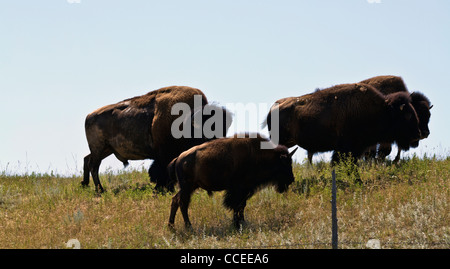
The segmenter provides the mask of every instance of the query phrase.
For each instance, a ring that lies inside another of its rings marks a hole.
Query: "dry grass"
[[[108,192],[100,196],[94,193],[93,186],[87,189],[79,187],[80,177],[64,177],[34,174],[23,176],[0,175],[0,248],[65,248],[68,239],[78,239],[82,248],[304,248],[330,248],[331,230],[330,180],[331,169],[327,163],[320,162],[313,166],[296,164],[294,168],[296,180],[287,193],[280,195],[270,188],[262,190],[249,200],[246,210],[247,224],[238,231],[234,230],[231,221],[231,213],[222,206],[222,193],[216,193],[210,198],[205,191],[198,191],[193,195],[189,213],[193,226],[193,230],[185,230],[180,212],[178,213],[174,232],[167,228],[172,194],[155,194],[145,170],[117,174],[107,173],[100,177]],[[360,173],[363,184],[355,183],[350,166],[345,164],[337,167],[338,183],[338,210],[340,248],[365,248],[365,243],[370,239],[379,239],[383,248],[450,248],[450,158],[442,160],[425,157],[421,159],[415,157],[404,161],[396,166],[389,164],[361,164]]]

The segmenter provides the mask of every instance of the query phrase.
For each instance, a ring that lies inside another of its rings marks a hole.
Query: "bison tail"
[[[171,182],[178,182],[178,177],[176,169],[176,162],[178,158],[178,157],[171,161],[167,167],[168,173],[169,178]]]

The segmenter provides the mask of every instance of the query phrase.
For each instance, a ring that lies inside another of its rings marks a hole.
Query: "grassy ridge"
[[[296,179],[287,193],[280,195],[271,188],[263,189],[250,199],[246,208],[247,224],[238,231],[233,229],[231,213],[222,206],[223,193],[217,192],[211,198],[201,189],[193,195],[189,213],[193,226],[193,230],[185,230],[180,212],[178,212],[175,224],[176,233],[166,227],[173,194],[155,194],[145,169],[115,174],[109,173],[101,175],[102,184],[108,192],[100,196],[96,195],[92,185],[88,188],[80,188],[81,176],[65,177],[50,175],[33,174],[24,176],[15,176],[0,174],[0,248],[65,248],[68,239],[78,239],[82,248],[314,248],[331,248],[331,188],[331,169],[328,163],[320,162],[313,166],[294,164],[294,172]],[[340,248],[365,248],[365,243],[370,239],[380,239],[382,248],[450,248],[450,158],[442,159],[425,157],[402,160],[399,165],[383,164],[360,164],[361,183],[357,183],[351,165],[345,163],[336,167],[338,184],[338,212]]]

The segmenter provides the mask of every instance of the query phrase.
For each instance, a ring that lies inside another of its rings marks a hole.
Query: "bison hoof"
[[[170,231],[175,232],[175,228],[174,223],[168,223],[168,227]]]
[[[102,187],[97,188],[96,186],[95,190],[97,194],[102,194],[106,192]]]
[[[234,227],[236,230],[240,230],[244,228],[246,224],[246,222],[244,221],[239,221],[237,222],[233,222]]]
[[[185,225],[185,229],[189,231],[192,231],[193,230],[192,225],[191,223],[186,223]]]

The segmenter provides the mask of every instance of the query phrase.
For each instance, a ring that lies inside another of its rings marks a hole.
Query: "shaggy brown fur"
[[[411,92],[412,104],[419,118],[419,128],[421,132],[421,139],[424,139],[428,137],[430,133],[428,126],[431,114],[430,110],[432,106],[429,99],[426,96],[419,92]],[[377,76],[362,81],[359,83],[365,83],[375,87],[377,90],[386,95],[391,93],[400,92],[408,92],[407,88],[402,78],[398,76]],[[392,148],[391,143],[380,143],[377,149],[377,145],[373,146],[367,153],[367,157],[373,158],[377,155],[380,160],[385,159],[386,156],[390,154]],[[399,146],[397,154],[393,162],[398,162],[400,158],[400,154],[402,150],[407,151],[411,147],[415,148],[419,145],[419,141],[415,141],[409,145]]]
[[[383,94],[386,95],[391,93],[400,92],[408,92],[408,91],[404,82],[402,78],[398,76],[387,75],[385,76],[378,76],[367,79],[360,82],[361,83],[368,84],[374,87],[378,90]]]
[[[282,192],[286,191],[289,184],[295,180],[292,171],[292,157],[293,151],[290,155],[286,147],[280,145],[272,149],[261,149],[261,142],[269,140],[258,135],[254,138],[250,138],[247,134],[245,138],[239,138],[236,134],[234,137],[217,139],[192,148],[182,153],[169,164],[168,168],[170,176],[177,179],[181,190],[173,197],[169,222],[171,228],[174,224],[176,212],[180,206],[186,227],[191,227],[188,215],[188,207],[192,193],[199,187],[209,192],[226,190],[224,205],[235,212],[233,222],[237,229],[244,220],[244,210],[247,200],[260,188],[270,184],[275,185],[277,191]]]
[[[84,178],[82,182],[84,186],[89,185],[89,173],[91,173],[97,190],[104,191],[98,176],[98,171],[101,161],[112,153],[127,166],[129,160],[153,159],[154,161],[149,171],[150,179],[155,182],[157,188],[167,187],[169,190],[173,190],[174,182],[169,182],[166,170],[167,164],[180,153],[194,145],[200,144],[207,141],[203,138],[193,139],[185,138],[175,139],[171,133],[172,122],[180,116],[171,114],[171,109],[174,104],[182,102],[187,104],[194,110],[201,108],[194,106],[194,95],[201,95],[202,102],[201,106],[205,106],[208,102],[203,92],[198,89],[185,86],[172,86],[159,89],[146,94],[125,100],[115,104],[105,106],[96,110],[88,115],[85,122],[86,135],[91,153],[84,158]],[[227,129],[225,129],[224,137]]]
[[[419,139],[420,135],[417,116],[415,111],[411,104],[411,99],[408,93],[395,93],[385,96],[371,86],[363,83],[355,84],[342,84],[299,97],[284,98],[281,102],[277,101],[273,108],[278,107],[280,118],[280,143],[289,147],[296,144],[311,152],[317,152],[334,151],[333,162],[339,161],[338,152],[352,155],[356,158],[360,157],[366,148],[380,142],[397,142],[403,144]],[[269,113],[267,123],[270,131],[271,126]]]

